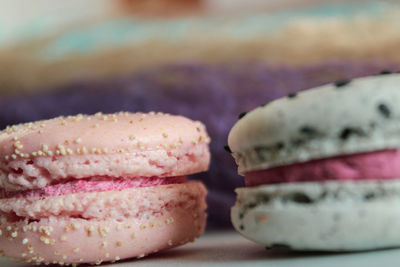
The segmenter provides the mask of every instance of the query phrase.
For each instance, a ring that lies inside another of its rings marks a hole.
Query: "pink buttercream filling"
[[[3,189],[0,192],[0,198],[17,197],[39,197],[56,196],[75,193],[100,192],[103,191],[117,191],[129,188],[138,187],[145,187],[163,185],[184,183],[188,180],[186,176],[176,176],[172,177],[142,177],[126,179],[122,178],[97,177],[82,179],[77,179],[62,183],[51,185],[38,189],[8,192]]]
[[[400,154],[398,150],[392,149],[379,151],[341,156],[329,158],[314,160],[302,163],[297,163],[289,165],[276,167],[264,170],[248,172],[245,176],[245,183],[247,187],[269,184],[299,182],[326,181],[336,180],[341,181],[376,180],[383,180],[400,178]]]

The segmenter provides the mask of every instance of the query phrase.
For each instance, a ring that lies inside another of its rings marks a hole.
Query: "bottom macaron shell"
[[[268,248],[283,247],[299,250],[334,251],[344,251],[367,250],[400,246],[400,185],[400,181],[374,182],[344,182],[282,184],[270,186],[262,186],[254,188],[241,188],[237,190],[238,196],[236,204],[231,211],[231,218],[235,229],[245,237]]]
[[[119,218],[91,219],[52,216],[35,220],[21,220],[14,222],[1,222],[0,227],[1,232],[0,239],[0,250],[3,255],[21,261],[35,263],[45,263],[72,264],[87,263],[98,264],[102,262],[111,262],[133,257],[140,258],[152,253],[184,244],[192,241],[203,233],[206,225],[206,205],[204,196],[206,192],[204,186],[200,183],[190,182],[192,188],[197,187],[198,195],[190,200],[190,205],[184,206],[180,205],[163,210],[159,213],[155,213],[151,216]]]

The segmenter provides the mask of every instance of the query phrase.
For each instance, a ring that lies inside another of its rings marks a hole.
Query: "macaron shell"
[[[27,226],[24,222],[10,224],[12,230],[8,231],[2,227],[3,234],[0,238],[0,249],[4,255],[21,261],[36,263],[89,263],[98,264],[104,262],[136,257],[140,258],[155,252],[191,242],[204,232],[206,216],[204,212],[205,204],[204,201],[199,209],[190,211],[178,208],[166,212],[159,216],[139,219],[132,217],[117,221],[113,219],[87,221],[87,220],[69,218],[65,217],[46,219],[27,224],[38,229],[43,226],[52,230],[49,236],[44,233],[28,231],[24,232],[20,230],[18,236],[10,240],[6,236],[10,236],[14,229],[22,229]],[[80,228],[75,230],[74,225]]]
[[[118,192],[84,193],[80,200],[71,203],[66,195],[62,200],[60,196],[47,198],[40,201],[34,201],[25,209],[20,206],[28,203],[22,202],[13,205],[14,210],[2,210],[9,215],[3,217],[0,226],[0,249],[5,256],[34,263],[99,263],[103,261],[113,261],[126,258],[141,257],[160,250],[184,244],[194,239],[204,232],[206,221],[206,204],[205,199],[206,189],[199,181],[190,183],[146,188],[129,189]],[[6,200],[8,208],[12,206],[12,201]],[[24,220],[17,215],[26,216]],[[59,207],[62,211],[56,212]],[[24,215],[23,209],[28,213]],[[136,197],[136,202],[131,197]]]
[[[237,189],[238,197],[236,204],[231,211],[231,220],[236,230],[247,238],[268,247],[284,247],[299,250],[348,251],[376,249],[400,246],[400,212],[398,208],[400,204],[400,181],[393,180],[385,182],[372,181],[368,182],[349,182],[305,183],[272,185]]]
[[[15,155],[24,158],[26,153],[30,158],[33,152],[42,151],[43,155],[48,155],[48,151],[52,151],[52,155],[57,155],[57,149],[61,155],[78,154],[84,154],[81,149],[85,146],[88,153],[99,154],[120,153],[118,150],[129,151],[157,150],[162,148],[168,150],[175,145],[184,147],[194,145],[192,141],[205,141],[208,137],[203,124],[198,121],[193,121],[185,117],[161,113],[137,113],[122,112],[113,114],[106,114],[98,113],[94,115],[85,115],[79,114],[75,116],[62,117],[11,126],[0,132],[0,160],[4,160],[5,156]],[[82,153],[76,152],[80,148]],[[16,148],[19,153],[15,153]]]
[[[101,176],[113,178],[114,177],[131,178],[140,177],[166,177],[187,175],[204,171],[208,169],[210,158],[210,154],[207,143],[194,146],[167,151],[163,149],[150,151],[141,151],[99,155],[94,154],[84,155],[69,155],[58,157],[36,157],[32,159],[18,159],[5,163],[1,164],[3,168],[0,169],[0,186],[9,191],[14,191],[39,188],[58,182],[62,182],[72,178],[77,179],[89,177]]]
[[[29,123],[12,126],[0,132],[0,186],[9,190],[15,190],[39,188],[66,178],[79,178],[95,176],[121,177],[156,176],[161,177],[185,175],[207,170],[210,157],[208,146],[210,140],[203,124],[183,117],[160,113],[147,113],[149,114],[121,112],[116,114],[79,115]]]
[[[275,166],[285,165],[296,162],[302,162],[317,158],[371,151],[389,148],[396,148],[400,146],[400,141],[398,137],[400,133],[400,110],[398,104],[400,100],[400,74],[387,74],[389,75],[374,76],[322,86],[283,98],[264,105],[248,113],[234,125],[229,135],[228,143],[239,169],[239,173],[243,175],[249,171],[266,169]]]

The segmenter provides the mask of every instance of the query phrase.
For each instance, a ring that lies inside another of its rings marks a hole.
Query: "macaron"
[[[112,262],[128,258],[140,258],[152,253],[184,244],[192,241],[204,232],[206,221],[206,189],[200,181],[187,181],[187,175],[206,171],[209,165],[210,155],[208,146],[210,139],[203,124],[183,117],[160,113],[135,113],[122,112],[114,114],[77,115],[10,126],[0,132],[0,250],[2,255],[26,262],[41,264],[70,264]]]
[[[350,80],[343,80],[282,98],[265,104],[243,115],[229,133],[228,141],[229,149],[237,164],[239,173],[244,176],[246,187],[236,189],[237,201],[231,211],[231,220],[236,230],[246,237],[267,247],[283,247],[298,250],[343,251],[365,250],[400,246],[400,152],[400,106],[400,75],[384,72],[379,75]]]

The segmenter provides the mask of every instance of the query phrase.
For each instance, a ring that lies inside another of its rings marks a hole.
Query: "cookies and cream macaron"
[[[88,263],[97,264],[135,257],[140,258],[155,252],[190,242],[203,233],[206,221],[206,189],[200,181],[187,181],[186,175],[208,170],[210,156],[208,145],[210,139],[203,124],[183,117],[160,113],[134,113],[123,112],[114,114],[79,115],[63,117],[11,126],[0,132],[0,250],[2,255],[26,262],[41,264],[71,264]]]
[[[342,81],[312,89],[267,103],[242,116],[232,129],[228,139],[229,149],[238,165],[239,173],[244,176],[246,187],[237,189],[237,201],[231,212],[231,219],[236,230],[246,237],[268,247],[283,246],[298,250],[362,250],[400,246],[400,158],[399,148],[400,144],[400,74],[385,73],[382,75]]]

